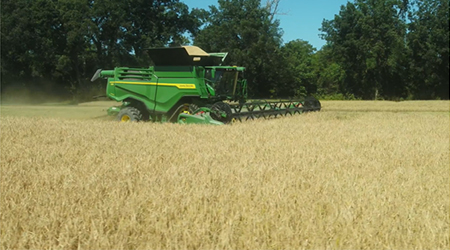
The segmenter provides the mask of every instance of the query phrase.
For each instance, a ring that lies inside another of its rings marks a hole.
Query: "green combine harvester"
[[[322,108],[320,102],[312,96],[303,100],[287,101],[274,101],[254,100],[247,103],[247,82],[244,77],[244,67],[230,66],[221,66],[228,53],[208,53],[195,46],[182,46],[178,47],[149,49],[149,54],[155,65],[148,68],[138,68],[118,67],[113,70],[97,70],[91,81],[101,78],[107,78],[106,96],[111,99],[123,104],[109,108],[108,114],[117,116],[117,121],[143,121],[185,123],[221,124],[258,118],[265,118],[298,114],[311,111],[318,111]]]

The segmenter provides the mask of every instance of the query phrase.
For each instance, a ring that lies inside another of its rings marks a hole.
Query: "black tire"
[[[225,124],[226,124],[230,123],[233,119],[232,110],[229,104],[222,102],[217,102],[212,105],[210,114],[213,119],[221,122]],[[221,115],[224,113],[227,115],[225,117]]]
[[[117,121],[124,122],[137,122],[143,120],[142,114],[140,110],[134,107],[125,107],[127,108],[123,108],[118,114],[116,118]]]
[[[140,121],[149,121],[150,119],[150,115],[149,111],[148,111],[146,106],[142,102],[132,101],[128,107],[133,107],[137,109],[141,113],[141,117]]]
[[[199,109],[197,105],[193,104],[186,103],[181,105],[173,112],[169,121],[172,122],[177,122],[179,114],[185,113],[193,115]]]
[[[305,107],[307,111],[320,111],[321,109],[321,105],[320,101],[315,98],[311,96],[310,96],[306,98],[304,102],[304,107]]]

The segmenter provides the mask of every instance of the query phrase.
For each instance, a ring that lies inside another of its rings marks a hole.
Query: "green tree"
[[[28,8],[29,10],[31,3],[28,1],[20,0],[16,1],[12,0],[6,0],[1,3],[1,53],[1,68],[2,90],[5,86],[4,82],[10,80],[15,76],[20,77],[25,80],[31,80],[33,73],[31,68],[28,63],[31,59],[30,53],[25,53],[34,47],[35,41],[33,31],[35,25],[29,14]]]
[[[332,49],[333,59],[346,72],[344,82],[340,90],[367,99],[371,99],[380,97],[393,98],[407,95],[406,88],[406,81],[404,80],[406,47],[404,42],[406,30],[406,23],[401,17],[402,2],[394,0],[383,1],[369,0],[356,0],[355,3],[348,2],[346,6],[342,6],[339,14],[332,20],[323,22],[321,30],[324,38]]]
[[[50,84],[58,73],[55,64],[59,56],[63,54],[64,47],[62,43],[65,38],[61,36],[62,32],[61,16],[58,9],[58,5],[56,1],[35,0],[35,1],[23,0],[15,1],[2,1],[2,11],[1,15],[2,27],[1,37],[2,43],[1,53],[2,63],[2,93],[5,88],[11,87],[25,89],[32,91],[39,90],[51,90],[56,89],[54,85]]]
[[[410,51],[410,80],[412,84],[411,88],[415,97],[419,99],[439,98],[444,99],[449,99],[449,0],[425,0],[423,1],[417,1],[415,10],[410,13],[411,22],[409,25],[409,32],[407,37],[408,44]]]
[[[150,61],[145,51],[151,47],[161,47],[169,45],[182,45],[189,42],[188,38],[183,35],[187,32],[193,34],[197,33],[201,23],[194,12],[190,12],[187,5],[178,1],[170,0],[162,0],[150,2],[146,0],[135,0],[131,1],[127,1],[127,5],[125,9],[125,21],[121,27],[123,31],[123,39],[121,43],[128,52],[136,55],[137,65],[148,65]]]
[[[338,63],[333,60],[332,50],[331,50],[330,46],[323,46],[322,49],[315,53],[313,59],[313,66],[314,78],[317,83],[318,94],[322,96],[332,96],[337,94],[341,94],[344,96],[348,95],[345,88],[344,82],[345,76],[345,72]]]
[[[88,81],[97,68],[111,68],[117,66],[147,66],[151,63],[145,52],[146,48],[157,46],[165,46],[171,43],[183,43],[188,40],[183,36],[189,32],[196,33],[201,23],[195,13],[190,13],[187,6],[177,0],[156,0],[152,1],[138,0],[123,1],[117,0],[13,0],[6,0],[2,2],[1,17],[1,36],[2,44],[1,51],[2,63],[1,67],[2,85],[2,92],[9,87],[31,88],[42,90],[47,86],[49,90],[69,90],[73,93],[86,92],[93,85]]]
[[[300,40],[295,40],[289,42],[282,47],[280,54],[284,62],[285,66],[277,68],[281,80],[277,88],[279,95],[284,97],[296,95],[297,96],[303,96],[317,92],[317,86],[314,73],[313,64],[313,59],[315,48],[306,41]]]

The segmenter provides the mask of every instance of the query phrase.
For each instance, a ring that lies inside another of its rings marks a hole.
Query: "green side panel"
[[[158,112],[168,112],[183,96],[195,96],[202,97],[202,90],[199,86],[196,79],[190,78],[160,78],[158,82],[150,82],[136,81],[135,83],[123,81],[111,81],[107,88],[108,96],[117,101],[122,101],[128,98],[136,99],[143,102],[149,110],[154,110]],[[154,108],[156,103],[156,109]]]
[[[108,78],[106,90],[106,95],[109,96],[109,97],[114,99],[116,96],[116,90],[115,85],[110,82],[115,80],[111,78]]]
[[[149,109],[153,109],[153,102],[151,102],[152,96],[154,96],[156,86],[150,85],[122,83],[118,82],[115,82],[114,87],[115,85],[115,97],[118,98],[118,101],[122,101],[128,98],[131,98],[139,100],[145,103],[146,105]]]
[[[207,87],[205,83],[205,68],[203,67],[195,67],[195,74],[197,85],[199,88],[200,97],[205,99],[210,97],[211,93],[213,96],[215,93],[212,93],[211,92],[207,90]]]
[[[156,111],[161,112],[168,112],[182,97],[187,96],[199,96],[201,95],[199,87],[195,79],[189,78],[188,79],[184,78],[162,78],[158,84],[156,98],[153,95],[150,99],[156,99]],[[182,89],[177,87],[171,86],[166,86],[170,84],[183,84],[179,86],[181,86],[189,84],[195,86],[195,89]]]
[[[114,77],[108,79],[106,93],[110,98],[119,102],[132,98],[142,102],[146,105],[148,110],[165,113],[174,107],[180,99],[186,96],[204,98],[209,98],[212,93],[207,91],[204,78],[204,68],[196,66],[155,66],[148,68],[114,68]]]

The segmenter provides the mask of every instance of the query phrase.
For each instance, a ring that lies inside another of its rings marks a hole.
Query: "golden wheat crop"
[[[39,115],[39,110],[32,112],[12,106],[2,107],[0,159],[0,242],[2,249],[77,249],[324,249],[449,249],[450,158],[449,102],[429,102],[430,107],[423,110],[403,104],[406,110],[391,102],[378,102],[382,107],[372,111],[359,112],[362,102],[339,102],[333,112],[334,102],[324,102],[324,111],[270,120],[261,120],[222,126],[139,123],[117,123],[112,121],[82,118],[82,113],[97,116],[96,112],[89,113],[86,106],[77,107],[84,112],[64,117],[52,109]],[[66,112],[75,112],[76,107],[67,107]],[[100,108],[94,105],[89,109],[96,110]]]

